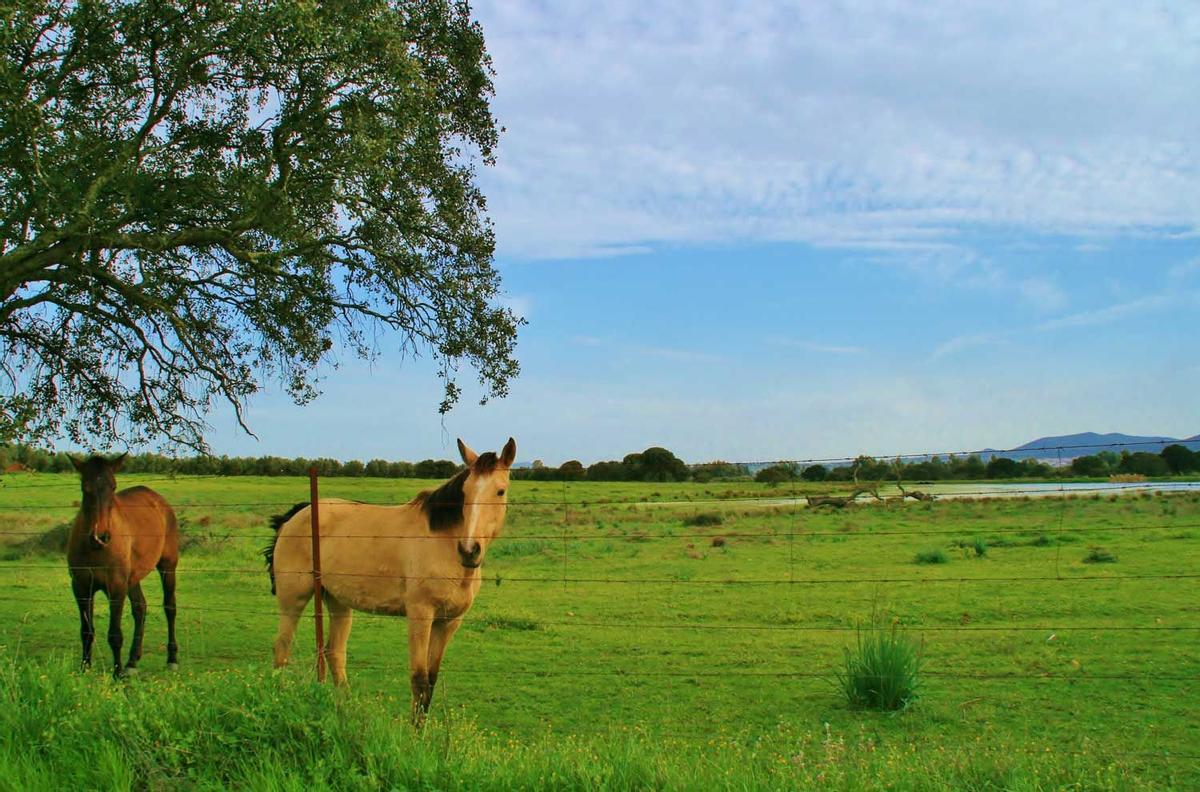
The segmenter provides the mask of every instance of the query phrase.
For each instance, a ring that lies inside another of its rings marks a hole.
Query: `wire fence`
[[[596,497],[594,492],[572,493],[570,482],[562,482],[559,499],[509,499],[505,504],[519,513],[561,513],[561,531],[533,529],[497,540],[504,543],[543,542],[562,551],[559,574],[480,574],[481,583],[589,587],[581,591],[690,586],[734,591],[754,587],[916,587],[956,585],[991,592],[1036,585],[1194,586],[1200,575],[1185,563],[1176,570],[1101,574],[1061,568],[1062,538],[1070,533],[1141,537],[1157,532],[1186,532],[1200,528],[1200,521],[1168,515],[1111,524],[1079,523],[1068,513],[1073,497],[1124,496],[1134,492],[1200,493],[1200,482],[1159,483],[959,485],[936,492],[939,500],[1039,497],[1052,498],[1053,515],[1039,524],[989,525],[982,532],[990,537],[1050,535],[1056,547],[1053,572],[1016,574],[796,575],[805,565],[796,543],[825,537],[847,542],[871,542],[883,537],[972,537],[972,529],[899,525],[869,530],[812,529],[805,523],[806,493],[822,485],[799,485],[725,497],[712,494],[672,501],[643,494],[628,498]],[[1194,608],[1185,608],[1166,623],[1125,623],[1048,614],[1031,623],[977,624],[930,620],[903,625],[912,632],[987,637],[1000,635],[1127,634],[1168,642],[1174,670],[1110,670],[1103,665],[1073,672],[1045,670],[992,671],[949,666],[925,668],[924,677],[962,682],[1099,684],[1115,682],[1189,687],[1200,679],[1194,655],[1195,635],[1200,629]],[[786,574],[670,575],[572,574],[572,548],[588,542],[627,541],[634,543],[724,540],[787,542]],[[780,623],[776,613],[762,612],[757,619],[725,620],[700,613],[680,620],[595,617],[537,619],[538,628],[677,634],[810,634],[849,635],[862,631],[858,623]],[[690,657],[691,666],[675,669],[600,666],[573,668],[453,665],[445,670],[451,675],[483,675],[532,679],[560,677],[594,678],[830,680],[833,666],[809,670],[790,668],[704,668],[705,658]],[[679,514],[715,508],[741,510],[741,520],[769,511],[786,521],[769,529],[707,527],[646,529],[614,519],[610,529],[571,523],[591,519],[592,513],[669,508]],[[293,499],[176,500],[170,505],[178,511],[284,509],[307,499],[298,485]],[[202,556],[177,568],[182,579],[254,575],[256,590],[264,587],[264,567],[207,562]],[[180,613],[275,618],[279,612],[268,606],[182,602]],[[0,513],[74,512],[75,504],[5,503],[5,493],[66,487],[68,483],[17,485],[0,492]],[[222,541],[267,543],[268,529],[224,528],[187,524],[188,535]],[[340,578],[396,581],[462,580],[461,576],[407,575],[391,572],[335,569],[320,572],[326,584]],[[42,612],[70,610],[71,599],[34,596],[9,588],[7,606]],[[0,561],[0,574],[65,575],[66,564],[21,560]],[[444,540],[443,535],[369,532],[339,534],[337,540]],[[889,492],[883,497],[860,497],[860,502],[890,514],[906,514],[891,507],[908,501]],[[403,659],[390,663],[351,660],[351,666],[403,674]],[[179,486],[220,476],[138,478],[139,485],[169,481]],[[45,535],[45,530],[4,527],[0,537],[29,538]],[[261,657],[215,654],[205,658],[211,662],[247,662]],[[854,461],[857,456],[776,462],[822,464]],[[491,615],[466,616],[466,627],[489,628]],[[1125,755],[1187,760],[1200,757],[1168,752]],[[936,519],[943,505],[908,505]],[[395,615],[356,612],[354,619],[395,620]],[[888,459],[916,459],[949,454],[921,453],[882,456]],[[1103,446],[1089,444],[1029,450],[1062,451]],[[362,505],[396,507],[409,501],[377,500]],[[279,569],[274,574],[312,576],[314,572]],[[320,621],[311,611],[305,619]]]

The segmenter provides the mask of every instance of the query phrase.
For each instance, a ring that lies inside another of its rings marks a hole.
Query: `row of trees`
[[[1180,444],[1172,444],[1157,454],[1149,452],[1105,451],[1095,455],[1076,457],[1069,466],[1056,467],[1035,459],[1016,460],[1005,457],[993,457],[986,462],[978,455],[935,457],[908,462],[898,459],[890,461],[860,455],[851,465],[830,467],[820,464],[804,466],[793,463],[781,463],[758,470],[754,477],[756,481],[774,484],[799,480],[812,482],[829,481],[848,481],[856,477],[861,481],[895,480],[916,481],[1048,478],[1072,476],[1103,477],[1120,474],[1138,474],[1152,477],[1200,472],[1200,454]]]
[[[629,481],[666,482],[694,480],[704,481],[719,477],[747,476],[746,466],[717,462],[691,467],[667,449],[659,447],[651,447],[640,453],[627,454],[622,460],[601,461],[586,467],[578,460],[571,460],[555,468],[546,466],[536,459],[531,468],[513,471],[513,477],[520,479],[550,481]]]
[[[364,463],[358,460],[341,461],[330,458],[286,458],[274,456],[249,457],[209,456],[196,456],[176,459],[156,454],[130,454],[123,468],[123,472],[192,475],[228,475],[294,476],[307,475],[310,466],[316,468],[318,474],[325,477],[338,476],[391,478],[448,478],[460,468],[459,464],[453,461],[427,459],[419,462],[393,461],[374,459]],[[29,470],[44,472],[74,472],[68,454],[22,445],[0,447],[0,471],[15,463]]]
[[[343,461],[327,458],[196,456],[177,459],[149,453],[130,454],[123,468],[124,472],[193,475],[250,475],[273,476],[306,475],[310,467],[315,467],[320,476],[354,476],[400,478],[448,478],[461,467],[454,461],[427,459],[416,463],[375,459],[365,463],[357,460]],[[622,460],[598,462],[586,467],[576,459],[551,468],[538,460],[529,467],[513,470],[513,478],[544,481],[635,481],[664,482],[693,480],[706,481],[716,478],[748,478],[747,466],[721,462],[690,466],[664,447],[651,447],[642,452],[626,455]],[[16,462],[28,470],[44,472],[70,472],[74,469],[67,454],[25,445],[0,446],[0,471]]]
[[[1159,453],[1107,451],[1074,459],[1068,467],[1054,467],[1040,461],[994,457],[985,463],[978,455],[939,457],[909,462],[860,456],[850,465],[831,466],[782,463],[758,469],[752,479],[773,485],[791,481],[830,482],[895,480],[916,481],[1043,478],[1070,476],[1105,477],[1116,474],[1163,476],[1200,472],[1200,454],[1176,443]],[[156,454],[130,454],[124,468],[125,472],[194,475],[306,475],[311,466],[322,476],[437,479],[452,476],[460,467],[455,461],[426,459],[416,463],[378,459],[340,461],[332,458],[234,457],[196,456],[178,459]],[[513,470],[513,478],[540,481],[631,481],[650,482],[744,480],[752,477],[747,465],[717,461],[690,466],[666,448],[652,447],[617,460],[596,462],[588,467],[574,459],[554,468],[536,460],[531,467]],[[25,445],[0,445],[0,471],[17,462],[26,469],[44,472],[73,472],[68,454]]]
[[[1125,451],[1120,454],[1110,451],[1101,452],[1097,454],[1075,458],[1071,464],[1071,471],[1076,475],[1093,477],[1120,474],[1138,474],[1148,476],[1164,476],[1200,472],[1200,454],[1180,444],[1172,444],[1163,449],[1159,454],[1147,452],[1132,452]]]

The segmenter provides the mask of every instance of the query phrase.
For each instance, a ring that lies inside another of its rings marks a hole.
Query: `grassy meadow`
[[[78,622],[59,541],[80,494],[75,476],[43,474],[0,481],[0,710],[0,787],[37,788],[48,767],[81,786],[296,788],[612,788],[1187,789],[1200,787],[1200,723],[1194,700],[1200,665],[1200,494],[1080,494],[1062,498],[865,502],[842,511],[804,508],[796,497],[828,485],[552,483],[513,482],[506,534],[491,547],[484,568],[488,582],[447,654],[427,729],[416,735],[408,725],[407,649],[402,621],[358,613],[349,646],[350,691],[345,696],[312,684],[312,630],[300,632],[292,666],[280,675],[269,670],[275,606],[258,551],[270,536],[265,517],[308,497],[306,479],[122,476],[120,486],[148,483],[173,502],[186,539],[179,579],[180,673],[165,672],[165,629],[156,581],[144,587],[151,605],[141,675],[125,685],[109,681],[103,635],[96,640],[97,670],[77,675]],[[884,714],[852,710],[834,678],[859,626],[869,621],[898,626],[923,647],[920,698],[903,712]],[[326,478],[321,495],[401,503],[431,481]]]

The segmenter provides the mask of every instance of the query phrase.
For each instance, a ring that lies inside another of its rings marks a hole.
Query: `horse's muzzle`
[[[482,559],[482,547],[480,543],[476,541],[469,547],[464,547],[462,543],[458,543],[457,547],[462,566],[473,569],[480,566]]]

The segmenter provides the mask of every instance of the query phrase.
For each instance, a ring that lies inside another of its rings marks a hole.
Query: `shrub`
[[[60,555],[66,552],[67,544],[72,527],[70,523],[61,523],[40,534],[34,535],[9,547],[8,558],[13,559],[33,555]]]
[[[919,645],[901,631],[895,622],[886,628],[877,621],[865,631],[859,628],[856,647],[844,649],[844,667],[835,674],[851,708],[858,709],[896,710],[907,707],[916,697],[923,660]]]
[[[974,551],[976,557],[983,557],[986,555],[988,548],[988,543],[983,537],[976,537],[971,541],[970,545]]]
[[[948,562],[948,558],[945,552],[940,549],[935,549],[931,550],[926,550],[918,552],[913,561],[918,564],[943,564]]]
[[[722,525],[723,519],[720,514],[709,512],[699,513],[684,518],[683,523],[686,526],[693,526],[698,527]]]
[[[1092,547],[1087,555],[1083,559],[1083,563],[1114,563],[1118,560],[1115,555],[1106,549],[1101,547]]]

